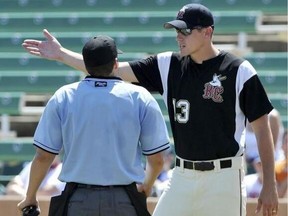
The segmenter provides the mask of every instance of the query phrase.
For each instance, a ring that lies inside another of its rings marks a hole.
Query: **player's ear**
[[[204,36],[207,37],[210,35],[209,31],[206,27],[204,30]]]
[[[210,25],[209,27],[205,28],[205,37],[207,37],[211,38],[214,30]]]

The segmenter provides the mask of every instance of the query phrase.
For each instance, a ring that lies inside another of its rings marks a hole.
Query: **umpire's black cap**
[[[94,37],[87,41],[82,50],[83,59],[86,67],[90,67],[90,68],[99,66],[107,64],[116,58],[117,58],[118,53],[123,53],[121,50],[117,49],[116,43],[115,42],[111,37],[103,35],[99,35]]]
[[[168,28],[188,29],[192,29],[195,27],[205,27],[212,26],[214,25],[214,21],[213,16],[210,10],[206,7],[200,4],[188,4],[182,7],[179,11],[177,15],[176,20],[171,21],[164,24],[164,28],[170,29]]]

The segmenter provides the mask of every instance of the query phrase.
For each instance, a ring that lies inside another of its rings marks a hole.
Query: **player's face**
[[[204,46],[205,39],[204,34],[204,28],[196,28],[194,29],[176,29],[177,35],[177,40],[180,52],[181,55],[184,56],[190,55],[192,56],[196,54],[202,50]]]

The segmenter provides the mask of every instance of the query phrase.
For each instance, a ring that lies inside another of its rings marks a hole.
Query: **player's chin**
[[[183,57],[190,55],[189,53],[184,51],[185,50],[180,49],[179,52],[182,58]]]

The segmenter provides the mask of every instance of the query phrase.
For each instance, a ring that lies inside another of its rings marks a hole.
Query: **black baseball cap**
[[[121,50],[117,49],[117,47],[115,41],[111,37],[103,35],[99,35],[92,38],[86,42],[82,50],[83,59],[86,67],[95,67],[107,64],[116,58],[117,58],[118,53],[123,53]]]
[[[164,24],[164,28],[168,29],[170,28],[187,29],[191,29],[197,26],[204,27],[212,26],[214,25],[214,21],[213,16],[210,10],[206,7],[200,4],[187,4],[180,9],[177,15],[176,20],[171,21]]]

